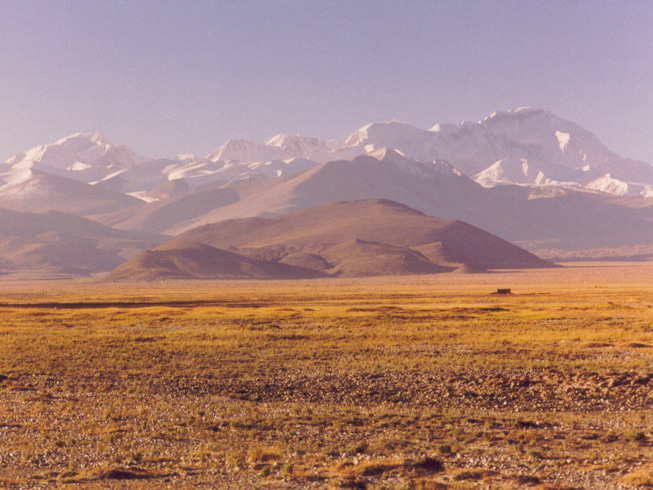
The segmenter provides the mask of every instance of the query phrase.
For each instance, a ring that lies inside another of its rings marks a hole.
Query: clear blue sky
[[[326,139],[345,136],[366,123],[398,119],[426,129],[436,123],[480,119],[494,111],[523,106],[542,107],[584,126],[617,153],[653,163],[653,2],[649,0],[436,1],[352,0],[185,1],[155,0],[0,0],[0,162],[13,154],[78,131],[99,130],[113,142],[127,144],[138,153],[159,157],[185,152],[207,155],[229,138],[242,137],[260,142],[277,133],[302,133]]]

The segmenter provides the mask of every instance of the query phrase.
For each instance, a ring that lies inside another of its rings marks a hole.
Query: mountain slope
[[[141,253],[114,270],[106,279],[112,281],[144,281],[166,279],[295,279],[314,278],[324,276],[320,272],[291,265],[260,260],[206,245],[190,242],[177,241]]]
[[[164,240],[163,236],[112,229],[86,219],[53,211],[43,214],[23,213],[0,208],[0,273],[20,276],[29,273],[32,277],[71,276],[85,276],[111,270],[138,252],[156,245]]]
[[[215,199],[210,193],[172,199],[125,211],[120,217],[107,221],[105,216],[98,219],[121,228],[155,231],[175,234],[209,223],[250,216],[268,217],[337,201],[351,201],[365,199],[388,199],[403,203],[428,215],[464,221],[534,251],[554,248],[564,250],[632,246],[650,243],[653,236],[653,200],[649,199],[576,191],[555,186],[529,187],[505,185],[492,188],[484,188],[445,163],[425,164],[409,160],[391,151],[357,157],[350,161],[330,162],[295,176],[263,181],[232,184],[215,191]],[[201,203],[214,203],[207,208]]]
[[[109,226],[114,226],[120,229],[158,233],[165,233],[180,222],[191,221],[216,209],[236,203],[240,199],[238,194],[234,189],[228,188],[209,189],[209,188],[176,196],[111,213],[92,216],[98,221]]]
[[[251,216],[269,216],[334,202],[382,198],[402,202],[414,208],[436,210],[438,215],[448,218],[479,221],[478,210],[486,206],[487,190],[462,175],[445,162],[425,164],[409,160],[390,150],[383,149],[371,155],[362,155],[350,161],[333,161],[291,177],[248,183],[237,183],[228,187],[238,196],[233,202],[215,208],[207,213],[199,214],[188,220],[175,223],[171,222],[165,232],[173,235],[200,225],[228,219]],[[135,214],[141,214],[140,210],[135,210]]]
[[[63,177],[34,171],[31,177],[18,184],[0,191],[0,207],[25,212],[44,212],[52,210],[85,216],[113,212],[131,207],[137,207],[143,205],[142,201],[131,196],[90,185]]]

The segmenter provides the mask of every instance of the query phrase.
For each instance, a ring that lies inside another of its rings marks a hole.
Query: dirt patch
[[[582,343],[581,348],[592,349],[596,349],[613,347],[615,345],[610,343],[596,342],[588,342],[583,344]]]
[[[642,343],[632,342],[630,343],[625,344],[621,347],[640,349],[649,348],[653,347],[651,345]]]
[[[354,374],[309,374],[301,372],[289,372],[282,376],[269,377],[264,380],[246,379],[180,379],[157,387],[164,393],[171,390],[193,395],[208,394],[258,402],[335,403],[362,403],[374,405],[386,403],[409,403],[413,405],[445,408],[514,409],[532,411],[548,411],[571,410],[575,411],[618,410],[625,406],[631,409],[646,409],[653,406],[651,391],[653,371],[598,373],[587,372],[575,373],[548,369],[517,371],[484,369],[486,370],[449,372],[445,371],[361,372]]]
[[[157,478],[158,475],[143,469],[135,467],[117,467],[113,468],[93,469],[88,471],[84,471],[78,474],[72,473],[64,473],[63,480],[70,483],[107,480],[147,480]]]

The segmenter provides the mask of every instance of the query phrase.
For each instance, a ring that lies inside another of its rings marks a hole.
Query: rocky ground
[[[291,373],[271,379],[243,382],[180,377],[163,384],[152,380],[146,393],[119,393],[104,380],[86,380],[81,390],[79,380],[36,377],[5,378],[2,382],[0,437],[5,450],[0,455],[0,477],[7,488],[46,488],[68,484],[83,488],[119,484],[134,488],[170,487],[251,488],[456,488],[475,487],[500,488],[623,488],[638,470],[645,472],[650,450],[651,373],[628,372],[567,374],[554,371],[488,372],[452,373],[419,372],[382,374],[365,373],[319,376]]]
[[[653,418],[652,312],[649,289],[610,290],[608,302],[603,290],[505,298],[456,292],[435,299],[432,290],[382,291],[361,287],[347,291],[324,288],[303,293],[267,288],[246,299],[212,303],[166,302],[160,293],[143,293],[138,307],[114,302],[41,303],[34,308],[5,301],[0,312],[0,488],[270,488],[439,489],[448,488],[624,489],[653,487]]]

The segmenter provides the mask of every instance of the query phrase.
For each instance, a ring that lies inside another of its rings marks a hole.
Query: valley
[[[653,483],[650,407],[653,382],[653,307],[652,262],[569,262],[565,268],[503,270],[487,273],[270,281],[166,281],[116,284],[87,279],[72,281],[3,281],[0,285],[0,455],[0,486],[11,488],[302,488],[424,489],[509,488],[566,489],[638,488]],[[510,286],[512,295],[491,294]]]

